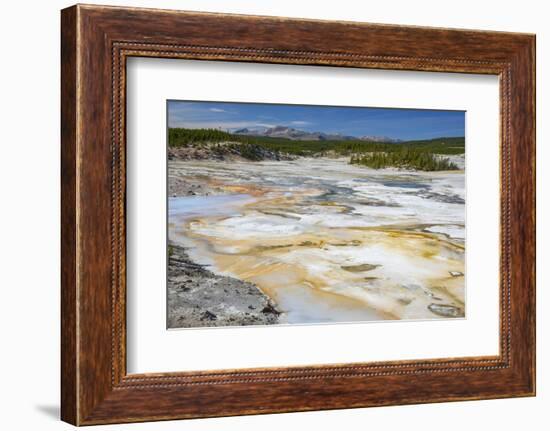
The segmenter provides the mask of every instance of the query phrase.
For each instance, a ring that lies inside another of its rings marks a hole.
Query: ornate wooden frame
[[[62,378],[61,419],[76,425],[359,407],[535,395],[535,35],[263,17],[78,5],[62,11],[61,45],[62,49],[62,184]],[[500,76],[501,136],[501,242],[500,355],[493,357],[467,357],[430,360],[256,369],[128,375],[125,366],[125,64],[129,56],[137,56],[213,60],[492,74]]]

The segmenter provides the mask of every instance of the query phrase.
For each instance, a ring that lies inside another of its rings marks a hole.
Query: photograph
[[[465,111],[169,100],[167,104],[167,291],[167,328],[183,328],[291,324],[308,324],[465,318]]]
[[[293,1],[190,3],[177,11],[173,3],[119,1],[116,5],[37,3],[32,11],[11,1],[6,16],[19,8],[22,13],[6,21],[9,65],[6,93],[11,118],[7,121],[5,191],[17,199],[7,203],[4,242],[20,264],[6,264],[5,332],[19,353],[5,356],[10,400],[6,429],[59,429],[63,427],[119,424],[120,428],[181,429],[184,419],[189,427],[271,431],[287,427],[326,430],[345,424],[429,430],[474,429],[482,419],[502,431],[519,429],[529,421],[545,423],[548,401],[539,389],[550,382],[540,366],[540,328],[549,327],[536,287],[545,284],[537,254],[546,237],[537,219],[544,219],[546,193],[537,203],[537,187],[550,177],[535,143],[549,111],[540,92],[550,74],[541,73],[550,32],[542,6],[529,1],[499,9],[500,3],[461,2],[451,13],[432,0],[429,5],[349,2],[314,4]]]

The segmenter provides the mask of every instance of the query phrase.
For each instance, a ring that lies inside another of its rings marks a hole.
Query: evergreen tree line
[[[392,167],[406,168],[427,171],[458,170],[458,166],[446,158],[439,157],[430,152],[412,148],[402,148],[398,151],[390,152],[375,152],[363,155],[351,155],[350,164],[356,164],[376,169]]]
[[[234,135],[215,129],[197,129],[175,128],[169,128],[169,145],[172,147],[183,147],[190,146],[201,143],[216,143],[224,141],[235,141]]]
[[[464,137],[454,137],[409,141],[394,143],[384,143],[359,140],[327,140],[303,141],[280,138],[249,136],[233,134],[215,129],[168,128],[168,143],[170,147],[186,147],[207,146],[214,151],[225,152],[229,150],[237,151],[244,157],[250,160],[259,160],[258,147],[275,152],[299,156],[312,156],[327,153],[331,153],[343,156],[351,156],[350,163],[362,165],[377,169],[394,166],[430,171],[443,170],[454,170],[459,168],[447,159],[436,156],[435,154],[463,154],[465,150]]]
[[[408,141],[397,143],[384,143],[359,140],[329,140],[301,141],[282,138],[248,136],[232,134],[216,129],[201,129],[169,128],[169,146],[174,147],[196,146],[202,144],[212,144],[224,142],[235,142],[262,146],[273,151],[302,156],[313,155],[330,151],[344,155],[348,155],[360,153],[383,152],[399,152],[403,147],[414,148],[438,154],[464,154],[464,137],[436,138],[438,139]]]

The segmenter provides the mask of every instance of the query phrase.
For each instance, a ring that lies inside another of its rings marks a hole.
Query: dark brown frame
[[[62,150],[62,298],[62,374],[61,416],[64,421],[78,425],[297,411],[525,396],[535,395],[535,35],[261,17],[78,5],[62,11],[61,45],[62,49]],[[501,202],[500,355],[493,357],[469,357],[428,360],[259,369],[127,375],[125,362],[125,67],[127,57],[136,56],[408,70],[492,74],[500,76],[501,136]]]

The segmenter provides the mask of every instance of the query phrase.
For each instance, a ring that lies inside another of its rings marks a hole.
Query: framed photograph
[[[82,425],[528,396],[535,395],[535,35],[82,5],[62,10],[62,156],[62,420]]]

